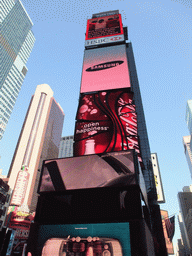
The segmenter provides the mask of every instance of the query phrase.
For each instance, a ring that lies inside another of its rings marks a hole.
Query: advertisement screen
[[[101,155],[91,155],[79,157],[68,158],[48,160],[45,160],[43,165],[41,178],[39,192],[56,191],[62,191],[69,190],[90,188],[107,187],[115,187],[131,185],[137,183],[135,171],[134,159],[133,150],[125,152],[116,152],[108,153]]]
[[[140,153],[139,142],[137,134],[137,116],[133,99],[133,93],[128,90],[130,89],[120,89],[122,90],[101,91],[97,93],[85,94],[81,94],[80,97],[76,118],[76,122],[74,138],[74,156],[78,156],[90,154],[97,154],[114,151],[119,151],[133,149],[137,152],[140,163],[142,162]]]
[[[123,33],[123,28],[122,24],[121,15],[120,14],[116,14],[114,15],[113,15],[101,17],[90,19],[88,19],[87,24],[86,36],[86,40],[98,38],[102,37],[118,35],[122,35]]]
[[[128,66],[127,62],[126,49],[126,45],[126,44],[113,46],[94,49],[88,50],[85,51],[84,55],[83,68],[80,93],[88,92],[94,92],[98,91],[114,89],[131,87]]]
[[[130,230],[129,223],[125,223],[106,223],[88,224],[54,225],[41,225],[38,229],[38,234],[30,234],[36,237],[36,242],[32,246],[28,246],[28,255],[37,256],[72,256],[94,256],[98,255],[109,256],[131,256],[130,234]]]

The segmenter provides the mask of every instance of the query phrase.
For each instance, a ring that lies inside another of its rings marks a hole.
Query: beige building
[[[38,197],[37,191],[43,159],[58,158],[59,148],[64,118],[63,110],[53,97],[53,91],[47,84],[37,85],[35,93],[32,97],[24,122],[18,141],[12,161],[8,175],[9,181],[8,183],[11,189],[14,189],[11,202],[12,205],[24,205],[29,207],[30,211],[35,211]],[[24,173],[28,175],[24,175],[20,172],[22,167]],[[19,179],[16,177],[20,175]]]

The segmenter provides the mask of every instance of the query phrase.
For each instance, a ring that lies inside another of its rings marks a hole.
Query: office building
[[[53,92],[47,84],[37,85],[35,93],[31,100],[23,126],[19,138],[8,175],[10,188],[14,189],[11,201],[11,205],[27,205],[31,211],[35,211],[38,196],[37,193],[38,183],[43,160],[58,157],[59,149],[59,144],[61,136],[63,124],[64,116],[63,110],[53,97]],[[22,185],[18,182],[21,178],[23,182]]]
[[[59,152],[59,158],[72,157],[73,155],[73,146],[74,136],[64,136],[66,137],[62,137],[60,141]]]
[[[188,186],[186,186],[183,188],[183,192],[179,192],[178,195],[178,199],[180,208],[179,223],[182,239],[185,249],[188,253],[192,253],[192,185]]]
[[[3,0],[0,4],[1,9],[0,18],[1,27],[0,34],[0,53],[1,57],[0,64],[1,69],[0,84],[0,138],[1,140],[11,114],[17,98],[27,72],[26,64],[31,52],[34,45],[35,39],[32,31],[31,31],[33,24],[23,5],[20,0]]]
[[[192,159],[191,148],[190,143],[191,145],[191,135],[187,136],[183,136],[183,141],[184,151],[187,161],[191,176],[192,178]]]
[[[184,136],[183,138],[184,152],[186,156],[187,161],[189,168],[191,176],[192,177],[192,146],[192,138],[191,140],[192,132],[192,100],[188,100],[187,103],[186,111],[186,115],[185,118],[190,135],[188,136]]]
[[[192,100],[188,100],[187,102],[186,113],[186,118],[185,116],[186,121],[190,134],[192,134]]]

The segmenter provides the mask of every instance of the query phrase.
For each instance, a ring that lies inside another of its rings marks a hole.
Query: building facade
[[[10,198],[10,196],[11,190],[10,190],[8,185],[4,182],[2,178],[0,178],[0,232],[2,228],[6,218],[6,214],[8,209]]]
[[[64,136],[66,137],[62,137],[60,141],[59,152],[59,158],[72,157],[73,155],[73,148],[74,136]]]
[[[192,185],[188,186],[186,186],[183,188],[183,192],[179,192],[178,195],[178,199],[180,208],[179,223],[181,234],[182,239],[185,250],[188,254],[192,253]]]
[[[17,98],[27,72],[26,64],[31,52],[34,45],[35,39],[32,31],[31,31],[33,24],[23,5],[20,0],[3,0],[0,4],[1,8],[0,19],[1,28],[0,33],[0,45],[1,57],[0,64],[1,68],[0,85],[0,138],[1,140],[11,114]]]
[[[63,110],[53,97],[53,92],[47,84],[37,85],[35,93],[31,100],[15,151],[8,175],[10,188],[13,190],[11,205],[27,205],[30,211],[35,211],[38,197],[37,192],[39,178],[43,160],[58,157],[59,149],[59,144],[61,136],[63,124],[64,116]],[[19,184],[20,179],[22,180],[24,185]],[[25,187],[24,191],[21,190]]]
[[[191,146],[191,135],[187,136],[183,136],[183,141],[184,151],[187,161],[191,176],[192,178],[192,161]]]
[[[187,102],[186,113],[186,118],[185,116],[186,121],[190,134],[192,134],[192,100],[188,100]]]

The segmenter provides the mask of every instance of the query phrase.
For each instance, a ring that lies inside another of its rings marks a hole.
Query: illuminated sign
[[[85,47],[93,46],[94,45],[107,44],[116,42],[120,42],[125,40],[124,37],[124,35],[120,35],[116,36],[113,36],[100,38],[88,40],[85,41]]]
[[[130,89],[120,89],[122,90],[101,91],[97,93],[85,94],[81,94],[77,113],[74,138],[74,156],[92,154],[96,153],[96,154],[114,151],[133,149],[137,152],[139,161],[142,162],[139,145],[139,141],[137,133],[137,116],[133,99],[133,93],[128,90]]]
[[[123,223],[103,223],[87,224],[47,225],[40,225],[36,245],[33,249],[31,247],[29,252],[33,255],[40,256],[57,256],[70,254],[76,255],[89,256],[93,255],[116,256],[127,256],[131,255],[130,232],[130,227],[128,221]]]
[[[87,69],[85,70],[88,72],[98,71],[106,69],[115,67],[122,64],[123,63],[125,62],[123,61],[113,61],[111,62],[101,63]]]
[[[13,192],[13,193],[10,205],[15,205],[19,206],[23,203],[27,187],[29,178],[29,174],[28,171],[22,170],[18,172],[18,174],[15,185]]]
[[[92,15],[92,18],[95,18],[107,16],[118,14],[119,14],[119,10],[115,10],[111,11],[97,13]]]
[[[95,92],[105,90],[118,89],[131,87],[126,51],[126,45],[117,45],[115,46],[105,47],[96,49],[86,50],[84,54],[83,68],[80,93],[88,92]]]
[[[104,37],[112,36],[123,35],[123,28],[122,24],[121,15],[120,14],[116,14],[114,15],[106,16],[90,19],[88,19],[87,24],[86,36],[86,40]]]
[[[26,239],[27,236],[28,238],[29,232],[29,231],[31,223],[34,219],[34,217],[35,213],[32,214],[28,212],[23,212],[18,210],[19,208],[17,207],[16,206],[14,210],[11,214],[10,212],[11,216],[9,223],[9,228],[17,230],[16,231],[15,239]]]
[[[118,187],[123,185],[127,186],[128,185],[136,184],[137,182],[136,175],[133,152],[132,150],[124,152],[114,152],[101,155],[96,155],[96,154],[87,156],[66,158],[62,159],[49,160],[45,160],[43,166],[41,179],[39,192],[56,191],[63,191],[67,190],[80,189],[102,187],[109,187],[113,186]],[[118,172],[117,169],[117,165],[118,167]]]

